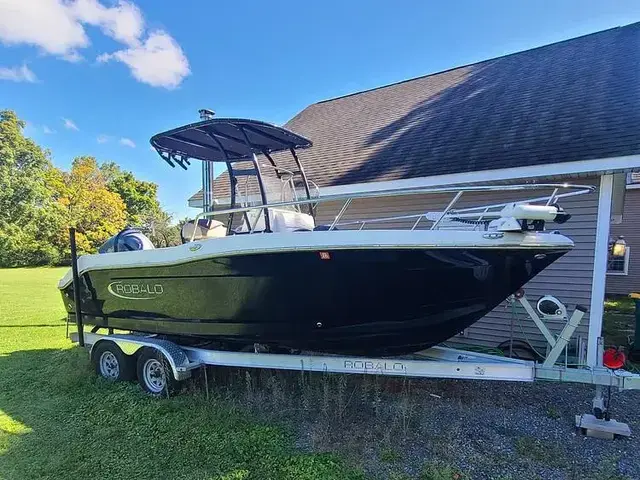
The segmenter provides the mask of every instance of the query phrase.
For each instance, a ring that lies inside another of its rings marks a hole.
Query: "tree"
[[[148,217],[145,221],[149,237],[154,245],[159,248],[179,245],[181,242],[180,233],[181,225],[176,225],[172,224],[172,217],[166,212],[160,210],[152,217]]]
[[[127,212],[127,223],[132,226],[141,227],[145,233],[149,235],[152,242],[156,247],[164,247],[180,244],[180,227],[173,224],[171,215],[163,211],[157,198],[157,184],[140,180],[135,177],[132,172],[124,171],[116,164],[112,162],[101,164],[100,169],[108,187],[112,191],[118,193],[125,203]]]
[[[52,263],[59,259],[58,253],[51,241],[63,224],[61,213],[51,199],[51,192],[46,182],[48,175],[54,170],[47,152],[30,139],[24,137],[23,130],[26,124],[19,119],[13,111],[3,109],[0,113],[0,266],[14,266]]]
[[[52,165],[49,153],[23,134],[25,124],[11,110],[0,111],[0,267],[54,264],[69,258],[68,227],[73,225],[77,230],[78,253],[95,253],[98,247],[127,224],[144,227],[158,246],[167,246],[179,243],[179,229],[171,223],[171,217],[163,211],[157,198],[157,184],[139,180],[130,172],[123,171],[114,163],[105,163],[100,168],[94,157],[84,156],[75,159],[69,172],[61,171]]]
[[[95,158],[86,156],[74,159],[70,173],[58,171],[51,174],[49,180],[55,192],[54,196],[57,203],[65,213],[68,225],[76,227],[78,250],[82,253],[94,253],[101,244],[125,226],[126,222],[126,207],[121,197],[109,189]],[[67,253],[66,237],[58,235],[58,248]]]
[[[157,184],[136,179],[132,172],[122,171],[118,165],[112,162],[102,164],[100,168],[108,188],[119,195],[125,203],[127,214],[127,224],[134,226],[149,226],[144,223],[149,219],[153,219],[161,213],[161,208],[157,196]]]

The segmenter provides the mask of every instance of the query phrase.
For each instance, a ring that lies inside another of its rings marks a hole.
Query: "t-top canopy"
[[[216,162],[230,162],[246,160],[251,158],[253,154],[270,153],[292,149],[307,148],[313,145],[311,141],[284,128],[259,121],[246,119],[237,119],[215,118],[182,126],[156,135],[151,138],[151,144],[168,163],[173,166],[174,161],[185,169],[191,159]]]

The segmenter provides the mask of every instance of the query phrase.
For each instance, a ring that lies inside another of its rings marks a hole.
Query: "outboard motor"
[[[153,249],[155,248],[150,239],[143,234],[140,230],[130,227],[126,227],[117,234],[108,239],[98,250],[99,254],[107,253]]]

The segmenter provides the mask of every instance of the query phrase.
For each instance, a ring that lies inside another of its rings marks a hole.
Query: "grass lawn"
[[[635,300],[625,296],[618,296],[614,297],[610,297],[605,300],[605,312],[613,312],[623,314],[634,315],[635,309]]]
[[[294,449],[292,437],[282,428],[263,423],[227,402],[207,399],[197,392],[166,399],[154,399],[143,394],[136,384],[110,384],[92,374],[86,352],[72,347],[65,337],[64,312],[56,284],[66,269],[0,269],[0,479],[85,479],[89,478],[130,479],[160,478],[183,479],[340,479],[363,478],[363,474],[350,468],[334,455],[302,453]]]
[[[633,341],[635,329],[635,301],[627,297],[610,297],[605,300],[605,309],[603,327],[603,335],[605,339],[605,345],[623,346],[629,348]]]
[[[456,408],[470,401],[468,409],[486,408],[479,397],[472,399],[466,384],[417,382],[410,392],[404,381],[390,378],[378,381],[341,375],[315,375],[304,381],[295,371],[288,375],[261,374],[223,369],[211,379],[211,399],[206,399],[201,386],[169,399],[157,399],[146,396],[136,384],[112,384],[93,375],[86,351],[72,346],[65,336],[64,312],[56,284],[66,269],[0,269],[0,480],[109,478],[138,479],[156,478],[217,480],[264,479],[364,479],[364,474],[350,465],[366,465],[371,476],[371,461],[377,462],[375,478],[414,479],[403,472],[408,463],[422,480],[467,478],[455,465],[475,461],[478,469],[489,468],[482,461],[496,459],[469,439],[474,433],[461,434],[457,441],[468,440],[458,457],[435,431],[423,430],[432,423],[419,413],[443,407],[442,415],[457,418]],[[610,319],[604,323],[610,335],[627,335],[626,319],[617,323]],[[531,450],[526,444],[500,433],[498,441],[527,453]],[[527,471],[528,467],[506,449],[494,456]],[[344,455],[307,453],[294,447],[301,444],[312,450],[332,450]],[[631,318],[626,304],[614,307],[625,312],[612,314],[610,304],[606,313]],[[481,438],[483,443],[493,430],[485,425]],[[542,407],[538,422],[545,422],[548,416]],[[452,421],[453,433],[465,426]],[[289,431],[285,425],[294,425],[297,431]],[[379,453],[366,453],[381,446]],[[437,392],[433,398],[425,392]],[[489,388],[482,397],[492,394]]]

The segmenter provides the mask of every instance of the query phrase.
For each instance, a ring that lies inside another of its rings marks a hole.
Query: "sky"
[[[214,109],[217,116],[246,117],[281,124],[312,103],[610,28],[640,21],[640,2],[636,0],[541,0],[533,2],[459,0],[399,1],[366,0],[309,2],[288,0],[225,2],[205,0],[173,1],[148,0],[126,1],[96,0],[0,0],[0,109],[12,109],[28,123],[25,133],[50,151],[55,165],[67,169],[75,156],[92,155],[100,161],[114,161],[140,178],[158,183],[160,203],[178,219],[198,213],[187,206],[187,199],[200,188],[200,166],[194,163],[189,171],[171,168],[149,147],[149,138],[156,133],[197,120],[200,107]]]

